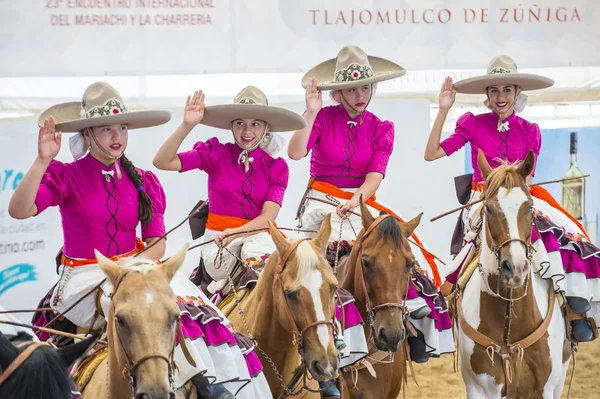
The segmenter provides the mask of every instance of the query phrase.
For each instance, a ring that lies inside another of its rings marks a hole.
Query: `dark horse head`
[[[35,350],[26,359],[0,386],[0,398],[7,399],[18,399],[22,398],[33,399],[51,398],[56,399],[72,399],[72,386],[68,368],[72,365],[74,361],[83,355],[95,341],[97,337],[93,336],[84,341],[57,349],[50,347],[42,347]],[[0,332],[0,372],[6,370],[26,348],[27,344],[17,347]]]

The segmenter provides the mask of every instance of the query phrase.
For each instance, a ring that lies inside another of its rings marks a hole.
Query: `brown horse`
[[[249,329],[248,333],[256,338],[259,347],[271,358],[287,385],[298,367],[302,362],[315,380],[328,381],[338,376],[338,353],[334,341],[334,325],[335,309],[334,296],[338,282],[324,256],[331,230],[331,224],[329,216],[324,221],[315,239],[290,242],[275,228],[271,225],[270,232],[277,249],[269,258],[255,288],[243,299],[241,304]],[[264,366],[264,373],[275,398],[282,394],[283,388],[276,374],[263,354],[259,350],[258,354]],[[235,311],[230,314],[230,319],[241,332],[244,328],[244,323],[239,314]],[[311,398],[320,398],[320,394],[304,390],[298,397]],[[314,379],[310,389],[319,389]]]
[[[570,354],[565,350],[566,334],[558,303],[555,299],[552,282],[541,278],[538,273],[532,272],[531,261],[535,256],[531,242],[533,218],[533,201],[525,180],[531,173],[535,164],[535,157],[531,151],[520,165],[504,165],[492,170],[480,150],[478,162],[483,175],[486,179],[483,204],[477,209],[470,212],[481,212],[482,226],[479,270],[475,271],[462,291],[457,292],[458,340],[462,374],[467,390],[467,398],[560,398]]]
[[[107,319],[107,334],[109,353],[107,357],[97,369],[82,393],[82,398],[138,399],[149,398],[172,399],[176,397],[172,386],[173,360],[176,332],[179,322],[180,311],[176,303],[176,297],[169,284],[171,280],[184,261],[187,249],[187,245],[162,264],[157,265],[152,261],[141,258],[133,258],[122,260],[117,264],[96,251],[97,262],[114,287]],[[180,388],[177,393],[177,397],[186,397],[187,392]],[[151,298],[152,312],[147,308]]]
[[[363,227],[348,258],[339,262],[338,273],[342,287],[354,295],[357,307],[365,321],[365,336],[370,337],[372,341],[369,353],[373,357],[379,351],[395,353],[393,363],[378,363],[373,366],[376,373],[375,379],[366,368],[359,370],[357,376],[350,371],[344,371],[344,378],[346,382],[346,390],[352,398],[369,398],[396,399],[401,390],[405,371],[405,357],[404,348],[400,348],[406,337],[404,321],[405,312],[402,305],[407,293],[411,270],[415,263],[415,258],[411,251],[408,239],[419,224],[421,215],[406,223],[402,223],[394,216],[385,214],[375,218],[361,201],[361,215]],[[353,389],[355,380],[358,389]]]

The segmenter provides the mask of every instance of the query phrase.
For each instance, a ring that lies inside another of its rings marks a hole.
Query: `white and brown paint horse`
[[[483,205],[480,209],[482,218],[480,258],[479,270],[475,271],[462,292],[458,292],[458,340],[462,374],[467,390],[467,398],[560,398],[570,357],[566,343],[566,334],[558,302],[555,298],[551,281],[543,279],[533,271],[530,262],[532,255],[531,237],[533,220],[533,203],[525,178],[530,175],[535,165],[535,155],[530,151],[525,160],[518,165],[502,165],[493,171],[480,150],[478,163],[486,182]]]
[[[405,350],[401,347],[407,336],[404,322],[406,313],[403,305],[407,293],[411,270],[415,264],[415,258],[410,248],[408,239],[419,224],[421,215],[406,223],[401,223],[394,215],[382,214],[375,219],[361,200],[361,216],[363,227],[348,258],[341,260],[338,266],[338,275],[342,287],[355,296],[357,308],[366,322],[364,328],[365,335],[373,340],[368,354],[374,358],[394,351],[394,360],[390,363],[374,363],[373,367],[376,373],[376,378],[365,368],[360,369],[357,375],[348,369],[343,372],[347,390],[352,398],[366,398],[396,399],[401,390],[405,375]],[[358,389],[354,389],[355,382]]]
[[[249,329],[248,333],[256,338],[259,347],[273,360],[286,385],[290,383],[296,369],[302,362],[313,378],[319,381],[329,381],[338,377],[338,351],[335,346],[334,335],[335,302],[334,297],[338,283],[325,257],[325,253],[331,231],[330,217],[326,217],[317,236],[311,240],[288,241],[274,226],[270,225],[270,232],[277,249],[268,259],[255,288],[242,300],[241,304]],[[263,370],[275,399],[285,391],[269,361],[258,351],[259,356],[264,366]],[[238,312],[234,311],[228,316],[238,330],[244,332],[244,323]],[[298,397],[319,399],[321,394],[304,390]],[[315,390],[319,387],[313,379],[310,388]]]
[[[142,258],[123,259],[116,263],[96,251],[97,262],[114,287],[107,317],[107,334],[109,354],[96,370],[82,393],[82,398],[139,399],[170,399],[187,397],[188,393],[184,388],[174,392],[171,379],[174,372],[173,356],[180,313],[170,282],[184,261],[187,249],[187,245],[162,264],[158,265],[153,261]],[[152,311],[148,310],[151,301]]]

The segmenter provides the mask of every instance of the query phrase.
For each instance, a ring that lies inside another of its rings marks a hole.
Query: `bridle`
[[[177,370],[177,366],[174,359],[174,353],[177,341],[174,340],[173,345],[168,357],[162,354],[156,353],[152,353],[145,355],[134,361],[124,346],[119,330],[118,322],[114,329],[115,334],[119,342],[122,351],[125,356],[127,363],[124,368],[123,374],[127,373],[129,379],[131,392],[135,394],[136,384],[136,380],[135,373],[138,367],[150,359],[162,359],[167,363],[168,369],[168,377],[171,388],[174,389],[174,379],[173,375],[175,370]],[[186,345],[181,325],[181,319],[178,315],[176,333],[177,337],[187,361],[195,368],[196,365]],[[126,270],[118,276],[113,285],[114,287],[112,292],[109,296],[114,312],[114,305],[112,301],[120,285],[125,278],[132,270]]]
[[[408,314],[406,303],[408,292],[408,286],[410,283],[413,270],[412,267],[409,272],[406,290],[402,303],[398,303],[390,302],[376,305],[375,306],[370,298],[366,284],[362,262],[363,244],[365,238],[369,236],[380,223],[386,219],[395,216],[388,214],[384,214],[375,219],[359,239],[356,245],[359,249],[355,267],[355,286],[357,282],[359,286],[357,288],[362,290],[364,297],[365,304],[368,317],[368,321],[371,332],[371,336],[375,337],[374,325],[374,321],[376,314],[379,310],[390,308],[396,308],[400,310],[402,314],[402,323],[405,324],[406,317]]]

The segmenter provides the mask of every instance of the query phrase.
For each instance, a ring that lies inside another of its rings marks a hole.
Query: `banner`
[[[348,44],[360,45],[368,53],[392,59],[410,70],[437,69],[484,68],[495,54],[509,53],[522,68],[600,65],[600,53],[596,50],[600,39],[600,11],[595,0],[550,0],[546,1],[482,0],[370,0],[270,0],[252,1],[230,0],[32,0],[28,1],[0,0],[0,76],[134,75],[273,72],[280,73],[301,72],[326,59],[333,58],[341,47]]]

